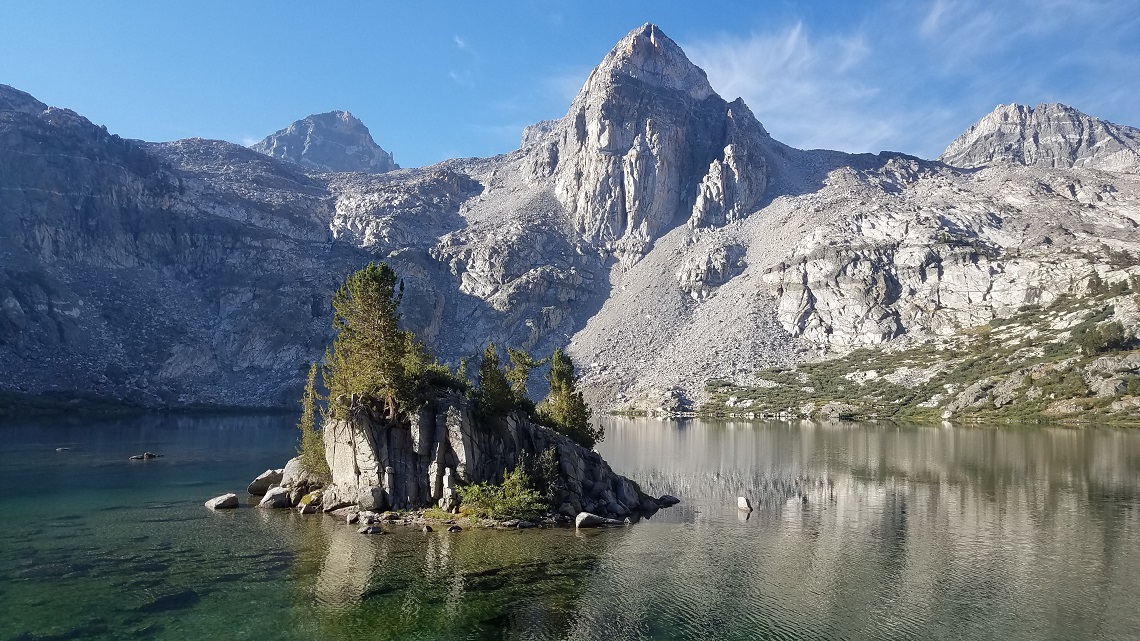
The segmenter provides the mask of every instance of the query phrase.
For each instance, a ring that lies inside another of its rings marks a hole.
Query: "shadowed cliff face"
[[[84,394],[148,405],[223,404],[260,405],[286,403],[299,363],[318,357],[328,331],[327,302],[337,281],[364,257],[351,247],[332,246],[326,224],[330,211],[322,184],[241,147],[213,141],[190,141],[154,146],[113,136],[70,111],[48,108],[9,88],[1,88],[4,107],[19,102],[23,108],[0,110],[0,218],[6,232],[0,240],[0,360],[8,374],[6,389],[32,392],[81,390]],[[230,180],[226,185],[203,178],[206,172],[185,171],[183,162],[228,167]]]
[[[1,383],[3,391],[75,393],[155,406],[203,404],[288,405],[297,395],[302,372],[330,339],[330,295],[345,276],[372,259],[388,261],[407,282],[403,320],[446,363],[477,355],[488,341],[524,347],[540,356],[565,345],[579,367],[588,399],[601,407],[682,407],[701,399],[709,377],[748,382],[757,369],[901,338],[956,334],[1027,304],[1048,304],[1063,294],[1081,294],[1094,268],[1110,284],[1140,273],[1140,178],[1130,160],[1136,130],[1097,121],[1064,106],[999,109],[953,143],[942,159],[971,169],[884,152],[876,155],[792,149],[771,138],[742,101],[725,102],[659,28],[646,24],[624,37],[591,75],[564,118],[527,128],[520,150],[492,158],[451,160],[424,169],[337,173],[331,135],[309,136],[346,125],[349,137],[368,134],[345,114],[313,117],[281,133],[268,155],[220,141],[195,139],[158,144],[122,140],[68,110],[51,108],[10,87],[0,87],[0,363],[12,375]]]

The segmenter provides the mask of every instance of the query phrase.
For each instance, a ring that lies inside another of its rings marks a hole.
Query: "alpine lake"
[[[1140,430],[1088,427],[963,427],[849,423],[669,421],[604,418],[607,436],[598,449],[616,471],[633,479],[652,495],[673,494],[683,502],[631,527],[576,532],[573,528],[446,532],[391,526],[385,536],[365,536],[335,517],[255,508],[243,489],[261,471],[282,466],[295,452],[295,415],[166,415],[9,421],[0,426],[0,639],[1105,639],[1140,639]],[[232,490],[244,499],[240,510],[210,512],[202,501]],[[147,462],[126,459],[145,450],[165,455]],[[737,510],[740,495],[751,498],[753,512]]]

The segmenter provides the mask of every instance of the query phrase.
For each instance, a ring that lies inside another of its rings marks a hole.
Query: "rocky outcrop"
[[[695,251],[686,256],[676,274],[676,279],[679,286],[696,300],[701,301],[711,296],[717,286],[726,282],[742,270],[744,248],[737,245],[712,244],[703,251]]]
[[[723,224],[753,211],[767,184],[767,167],[759,146],[768,135],[741,100],[728,104],[713,91],[703,71],[688,61],[681,49],[655,26],[648,24],[625,36],[592,73],[563,120],[528,131],[523,140],[532,144],[532,167],[536,178],[554,175],[554,192],[580,235],[627,260],[635,260],[656,237],[685,219],[678,220],[678,212],[687,212],[693,226]]]
[[[251,146],[253,150],[281,160],[289,161],[318,172],[349,172],[382,173],[399,169],[391,154],[375,143],[368,129],[362,122],[347,111],[334,111],[326,113],[311,115],[295,122]]]
[[[504,473],[515,468],[524,456],[536,457],[551,449],[558,464],[558,481],[552,498],[553,505],[569,504],[575,513],[585,511],[616,519],[640,511],[640,505],[646,498],[635,483],[614,473],[600,455],[584,448],[559,433],[530,422],[521,412],[500,418],[477,417],[471,404],[457,392],[443,392],[417,412],[410,427],[390,424],[372,415],[362,404],[347,408],[352,418],[327,420],[322,429],[326,455],[332,474],[332,486],[325,488],[325,499],[350,500],[366,510],[409,509],[437,505],[448,509],[456,506],[455,484],[501,483]]]
[[[1131,253],[1140,250],[1135,218],[1136,196],[1126,196],[1102,183],[1086,170],[1058,170],[1042,181],[1040,170],[993,168],[975,174],[967,187],[957,182],[948,193],[945,184],[956,179],[914,159],[892,159],[878,169],[862,173],[841,170],[830,177],[847,192],[821,204],[827,190],[804,200],[817,211],[843,211],[841,215],[817,222],[815,229],[801,237],[789,253],[761,275],[777,302],[777,315],[785,330],[815,346],[836,350],[880,344],[906,334],[947,336],[982,325],[999,316],[1008,316],[1027,305],[1047,306],[1063,295],[1082,294],[1093,272],[1107,280],[1127,280]],[[1121,176],[1117,184],[1132,184],[1133,178]],[[904,175],[902,189],[893,186]]]
[[[939,159],[953,166],[971,168],[995,164],[1008,163],[1055,168],[1081,167],[1121,172],[1140,172],[1140,130],[1098,119],[1063,104],[1049,103],[1032,107],[1014,104],[1001,105],[976,123],[948,146]]]

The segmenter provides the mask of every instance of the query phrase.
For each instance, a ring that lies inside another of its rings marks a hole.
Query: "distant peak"
[[[691,62],[681,48],[652,23],[647,23],[624,36],[593,72],[584,90],[603,84],[609,84],[624,77],[632,78],[653,86],[683,92],[698,100],[714,95],[705,72]]]
[[[328,172],[353,172],[382,173],[399,168],[390,154],[375,143],[367,127],[348,111],[335,110],[328,112],[310,115],[269,136],[251,147],[256,151],[283,160],[293,162],[317,171]]]
[[[938,159],[954,166],[971,168],[989,165],[1012,164],[1052,167],[1084,167],[1112,171],[1137,171],[1140,167],[1140,130],[1102,120],[1062,103],[1043,103],[1034,107],[1016,104],[1000,104],[950,144]]]

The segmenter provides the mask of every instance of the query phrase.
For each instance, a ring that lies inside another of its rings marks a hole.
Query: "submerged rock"
[[[233,509],[239,507],[239,500],[236,494],[232,493],[228,493],[206,501],[204,505],[210,509]]]
[[[368,525],[370,526],[365,526],[359,529],[358,533],[362,534],[371,535],[382,535],[387,533],[381,526],[377,525]]]

